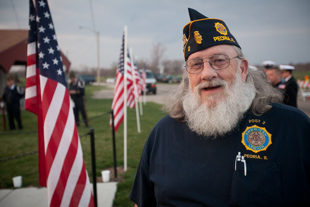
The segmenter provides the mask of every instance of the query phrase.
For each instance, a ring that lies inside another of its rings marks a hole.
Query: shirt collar
[[[13,84],[10,88],[12,91],[15,87],[15,84]]]
[[[285,77],[285,82],[287,82],[292,76],[291,75],[289,76],[286,78]]]

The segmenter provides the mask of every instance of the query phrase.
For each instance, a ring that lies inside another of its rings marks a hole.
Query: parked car
[[[159,74],[157,74],[156,78],[158,82],[171,83],[180,83],[182,79],[181,77],[173,75]]]
[[[170,83],[180,83],[182,79],[181,77],[177,76],[167,76],[167,82]]]
[[[165,74],[154,74],[155,78],[156,78],[157,82],[167,82],[167,78]]]
[[[157,82],[154,75],[151,70],[146,69],[146,93],[151,92],[154,94],[158,93],[157,92],[157,88],[156,84]],[[144,70],[140,70],[141,74],[143,71]]]
[[[90,85],[91,83],[96,82],[96,80],[95,76],[91,75],[77,75],[77,78],[85,82],[86,85]]]

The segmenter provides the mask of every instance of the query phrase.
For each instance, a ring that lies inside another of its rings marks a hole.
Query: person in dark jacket
[[[15,85],[15,81],[14,80],[10,75],[7,79],[7,85],[4,90],[3,97],[2,97],[5,103],[8,116],[10,130],[12,130],[16,129],[15,125],[14,120],[16,120],[18,127],[18,129],[23,129],[21,115],[20,101],[21,99],[24,95],[24,89],[19,86]]]
[[[280,65],[279,67],[281,71],[282,78],[285,80],[284,85],[285,85],[284,90],[285,97],[284,98],[284,103],[290,106],[296,107],[297,109],[297,104],[298,86],[297,82],[295,79],[292,74],[292,72],[295,68],[294,66],[288,65]]]
[[[310,120],[308,116],[296,108],[281,104],[282,94],[268,83],[263,71],[248,70],[248,63],[236,39],[230,32],[224,21],[216,18],[208,18],[195,10],[189,9],[191,22],[183,27],[183,35],[185,67],[182,81],[176,90],[166,97],[165,108],[169,115],[162,118],[154,127],[145,144],[130,195],[130,199],[139,207],[153,207],[176,206],[180,207],[231,206],[310,206]]]
[[[84,123],[86,127],[89,127],[88,120],[85,107],[85,100],[84,96],[85,92],[85,84],[83,81],[79,80],[78,79],[74,73],[71,73],[70,76],[71,81],[69,85],[69,91],[72,101],[73,99],[74,105],[74,109],[73,107],[74,112],[75,120],[77,126],[81,126],[80,125],[79,111],[81,113]]]

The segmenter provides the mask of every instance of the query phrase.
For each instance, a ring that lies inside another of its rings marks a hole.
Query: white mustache
[[[227,82],[223,80],[217,79],[216,80],[208,81],[203,82],[196,86],[195,89],[199,91],[200,90],[204,88],[215,87],[219,86],[222,87],[226,88],[227,84]]]

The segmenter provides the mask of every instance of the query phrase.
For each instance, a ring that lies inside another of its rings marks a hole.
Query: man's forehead
[[[235,53],[235,49],[230,45],[218,45],[199,51],[198,51],[190,55],[189,58],[190,59],[202,56],[210,56],[218,54],[231,55],[233,55]]]

